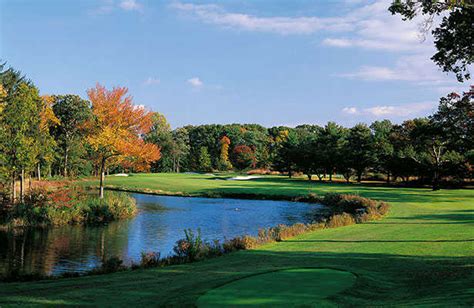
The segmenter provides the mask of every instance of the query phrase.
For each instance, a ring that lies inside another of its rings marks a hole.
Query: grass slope
[[[265,245],[256,250],[242,251],[221,257],[196,263],[169,267],[71,279],[25,283],[0,284],[0,307],[12,304],[29,305],[85,305],[93,303],[97,305],[194,305],[202,295],[214,289],[246,277],[281,269],[313,267],[336,269],[354,273],[357,277],[353,286],[335,295],[329,295],[326,301],[339,305],[385,305],[472,306],[474,302],[474,276],[473,272],[474,256],[474,190],[443,190],[434,192],[427,189],[393,188],[321,183],[270,177],[249,181],[220,181],[204,175],[148,174],[122,178],[109,176],[107,183],[116,187],[156,190],[197,195],[207,193],[256,193],[270,195],[297,195],[311,192],[322,194],[326,192],[357,193],[366,197],[388,201],[393,205],[390,214],[381,221],[313,232],[282,242]],[[289,292],[298,294],[300,286],[293,284]],[[239,302],[239,295],[235,293],[235,303]],[[251,278],[247,286],[252,287]]]

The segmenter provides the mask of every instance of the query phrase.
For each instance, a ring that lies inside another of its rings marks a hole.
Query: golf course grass
[[[114,187],[151,192],[193,195],[236,194],[288,195],[321,194],[329,192],[352,193],[389,202],[392,206],[388,216],[379,221],[331,229],[318,230],[281,242],[268,244],[253,250],[242,251],[195,263],[87,277],[22,283],[0,283],[0,306],[19,305],[146,305],[212,305],[275,304],[288,298],[298,298],[313,305],[410,306],[473,306],[474,300],[474,190],[450,190],[432,191],[428,189],[376,187],[367,185],[321,183],[280,177],[267,177],[246,181],[229,181],[217,180],[210,175],[172,174],[145,174],[126,177],[107,177],[106,184]],[[276,279],[273,286],[264,287],[270,277]],[[301,298],[305,293],[312,298]]]
[[[352,286],[355,282],[356,278],[352,273],[330,269],[304,268],[298,268],[275,271],[268,273],[260,274],[237,280],[223,286],[209,291],[199,298],[197,302],[197,306],[213,306],[217,307],[245,305],[272,306],[316,306],[320,307],[331,306],[332,303],[326,300],[329,296],[334,295]],[[299,288],[295,288],[296,284]]]

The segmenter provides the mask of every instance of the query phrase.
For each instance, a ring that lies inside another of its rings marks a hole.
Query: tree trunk
[[[318,173],[317,176],[319,181],[321,182],[323,177],[321,177],[323,176]]]
[[[16,201],[16,174],[17,173],[13,172],[12,177],[12,184],[11,182],[12,188],[12,203],[15,203]]]
[[[29,186],[28,190],[31,194],[32,186],[32,178],[31,173],[28,174]]]
[[[333,172],[329,173],[329,181],[332,182],[332,173]]]
[[[307,174],[308,180],[311,181],[312,179],[312,174]]]
[[[387,173],[386,183],[389,184],[390,184],[391,179],[390,178],[391,175],[389,171]]]
[[[362,179],[362,172],[358,172],[357,175],[357,182],[360,183]]]
[[[37,165],[37,177],[38,181],[41,181],[41,166],[39,162]]]
[[[66,177],[68,176],[67,170],[68,156],[68,149],[66,146],[65,150],[64,161],[63,172],[63,176]]]
[[[100,174],[100,188],[99,195],[100,199],[103,199],[104,195],[104,189],[105,171],[105,159],[104,157],[101,161]]]
[[[439,175],[438,170],[435,170],[434,172],[433,179],[433,183],[432,190],[435,191],[440,189],[439,184]]]
[[[25,183],[25,172],[23,168],[22,168],[21,172],[20,185],[20,202],[24,203],[24,199]]]
[[[344,177],[346,181],[346,183],[350,183],[350,179],[351,175],[349,174],[345,174]]]

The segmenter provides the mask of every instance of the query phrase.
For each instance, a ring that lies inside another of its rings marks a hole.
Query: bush
[[[84,215],[87,222],[92,223],[96,223],[107,222],[120,219],[132,217],[136,214],[136,207],[135,200],[127,194],[122,192],[116,192],[108,191],[103,199],[100,199],[96,196],[89,196],[84,202]]]
[[[194,261],[199,259],[201,253],[205,245],[201,237],[201,232],[199,228],[196,235],[191,229],[186,229],[188,230],[184,230],[185,234],[185,239],[178,240],[173,250],[178,257],[186,259],[190,261]]]
[[[331,216],[326,224],[326,227],[331,228],[340,227],[355,224],[355,220],[353,216],[347,213],[343,213],[341,214],[336,214]]]
[[[141,255],[140,267],[145,268],[158,267],[160,264],[160,253],[158,252],[147,252],[149,253],[142,252]]]
[[[125,270],[126,268],[123,264],[123,260],[118,257],[114,256],[111,256],[113,257],[103,259],[102,262],[101,267],[95,272],[102,273],[110,273]]]
[[[24,202],[3,209],[0,219],[0,223],[14,227],[58,225],[85,223],[97,223],[132,217],[136,212],[135,200],[125,193],[119,192],[107,192],[104,199],[100,199],[95,195],[88,194],[81,189],[75,188],[64,188],[60,190],[47,191],[44,189],[40,188],[31,191],[25,198]]]
[[[229,240],[225,240],[223,244],[223,249],[225,253],[227,253],[239,250],[244,250],[254,248],[258,245],[258,241],[256,238],[248,236],[242,236],[240,237],[236,237]]]

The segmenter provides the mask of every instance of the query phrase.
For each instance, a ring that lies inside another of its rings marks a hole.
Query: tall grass
[[[107,192],[104,199],[100,199],[95,195],[77,188],[70,188],[53,191],[33,190],[28,194],[23,202],[10,206],[2,211],[0,222],[2,226],[13,227],[40,226],[63,225],[68,224],[101,223],[134,216],[136,212],[136,207],[135,200],[127,194],[122,192]]]

